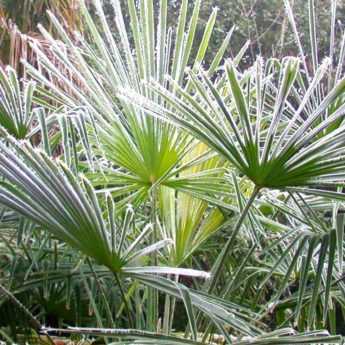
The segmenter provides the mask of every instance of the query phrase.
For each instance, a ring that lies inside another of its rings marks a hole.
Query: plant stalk
[[[97,274],[93,268],[92,262],[91,262],[90,258],[87,258],[87,262],[94,277],[96,283],[101,294],[103,301],[104,301],[105,309],[110,327],[114,328],[116,327],[113,319],[111,310],[108,302],[106,296],[106,294],[103,287]]]
[[[207,292],[212,293],[216,286],[220,277],[222,270],[227,258],[233,244],[249,211],[251,206],[255,200],[260,190],[260,187],[255,187],[240,216],[236,223],[231,235],[227,241],[221,252],[218,256],[211,270],[211,277],[207,287]]]
[[[227,241],[221,252],[218,256],[211,270],[211,277],[207,284],[206,289],[205,289],[207,293],[211,294],[214,290],[217,285],[219,279],[221,275],[223,267],[225,263],[232,246],[250,209],[251,206],[255,200],[260,190],[260,187],[255,187],[252,193],[234,227],[233,231],[231,235]],[[200,311],[197,316],[197,320],[198,330],[201,326],[202,320],[202,316]]]
[[[148,329],[151,331],[156,331],[156,327],[158,320],[158,293],[156,289],[150,287],[148,290],[148,315],[147,319],[148,325]],[[157,215],[156,211],[157,205],[157,191],[155,186],[152,186],[151,191],[151,216],[150,214],[151,220],[152,228],[151,244],[157,243],[157,218],[156,220]],[[158,262],[157,253],[153,252],[151,257],[151,261],[154,266],[158,266]]]
[[[127,315],[130,328],[133,328],[134,326],[128,302],[120,279],[119,278],[118,274],[115,272],[113,272],[115,279],[120,291],[121,297],[123,301],[124,305]]]

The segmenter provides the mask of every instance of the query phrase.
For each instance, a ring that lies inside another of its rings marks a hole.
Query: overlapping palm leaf
[[[135,94],[130,90],[121,90],[122,97],[155,114],[155,116],[183,128],[223,156],[234,168],[254,183],[255,188],[229,238],[213,268],[213,278],[208,291],[214,289],[233,242],[253,202],[262,188],[285,189],[301,185],[306,192],[310,186],[318,188],[324,184],[336,186],[344,177],[344,156],[340,153],[344,147],[345,126],[342,122],[334,131],[326,131],[342,118],[345,112],[345,106],[341,105],[329,117],[325,117],[331,107],[345,91],[345,79],[341,80],[310,113],[305,109],[308,102],[325,76],[329,63],[328,59],[320,66],[308,88],[301,88],[297,82],[303,80],[299,59],[289,57],[280,63],[274,60],[264,63],[260,57],[254,66],[241,74],[230,60],[225,63],[223,75],[214,83],[204,70],[188,72],[191,91],[177,85],[173,80],[169,80],[175,87],[176,93],[171,92],[157,83],[151,83],[151,90],[166,101],[165,106]]]
[[[193,176],[193,170],[189,170],[190,174],[177,178],[182,171],[202,163],[211,157],[208,152],[201,152],[200,156],[190,156],[196,144],[193,138],[177,130],[171,125],[158,121],[118,98],[116,94],[117,89],[130,85],[143,95],[151,94],[139,81],[154,79],[165,85],[164,74],[170,71],[179,83],[183,84],[184,69],[189,64],[196,66],[202,63],[214,24],[216,11],[213,12],[206,26],[203,38],[196,56],[192,59],[191,52],[197,25],[200,1],[195,3],[190,24],[187,24],[188,0],[182,3],[179,22],[177,26],[176,41],[172,43],[172,29],[167,29],[167,1],[160,1],[160,14],[158,22],[153,21],[153,1],[142,1],[138,10],[133,0],[128,2],[131,24],[131,32],[125,28],[120,2],[114,0],[113,9],[115,14],[118,36],[113,38],[100,1],[93,1],[101,28],[97,28],[83,2],[81,8],[87,33],[95,44],[90,44],[85,35],[71,38],[61,25],[56,17],[51,14],[51,19],[64,44],[56,41],[41,27],[42,33],[51,46],[54,59],[47,55],[42,48],[34,43],[32,47],[39,58],[40,72],[26,63],[29,74],[35,78],[40,85],[41,96],[66,108],[65,118],[69,121],[73,116],[73,110],[84,111],[84,115],[73,122],[85,121],[88,132],[81,132],[81,142],[90,144],[84,145],[80,155],[86,151],[86,157],[101,157],[100,164],[95,164],[96,171],[92,169],[86,173],[88,178],[97,188],[97,195],[111,192],[113,197],[121,197],[120,206],[130,202],[136,206],[141,205],[150,195],[151,189],[161,185],[186,192],[192,191],[198,197],[217,202],[214,193],[228,194],[230,190],[221,179],[222,171],[209,163],[207,170]],[[218,228],[217,211],[209,216],[209,225],[200,232],[203,240]],[[218,67],[230,38],[231,32],[226,38],[212,64],[213,71]],[[203,187],[202,182],[208,181],[210,177],[214,178],[215,191],[211,193]],[[68,73],[61,72],[56,65],[57,60],[68,68]],[[46,75],[60,80],[64,85],[53,84],[47,79]],[[64,154],[68,156],[68,138],[64,135]],[[65,129],[64,120],[60,120],[60,125],[63,135]],[[131,44],[130,35],[132,34],[134,45]],[[67,156],[66,162],[72,162]],[[90,168],[85,163],[82,167]]]
[[[19,213],[86,255],[95,259],[98,263],[107,266],[112,272],[120,272],[123,266],[167,245],[171,240],[167,239],[151,244],[144,248],[139,248],[152,229],[151,225],[146,226],[140,234],[129,244],[127,239],[129,230],[134,227],[134,214],[131,208],[127,210],[122,224],[117,224],[113,200],[109,194],[106,200],[106,209],[107,219],[104,218],[104,212],[92,186],[86,178],[76,176],[61,162],[55,162],[45,154],[34,148],[27,142],[20,143],[1,129],[1,133],[4,140],[0,143],[1,175],[1,203]],[[164,274],[164,269],[158,267],[155,272],[159,272],[159,268]]]
[[[135,278],[147,285],[178,298],[184,297],[189,299],[188,290],[181,285],[152,275],[183,275],[207,278],[208,274],[204,272],[190,269],[167,267],[136,267],[142,259],[154,251],[158,251],[170,243],[170,239],[164,239],[155,243],[145,244],[145,240],[152,228],[149,224],[132,239],[134,235],[129,232],[135,227],[133,210],[129,209],[126,213],[123,221],[119,225],[116,219],[115,207],[110,196],[106,199],[104,211],[92,187],[85,178],[76,176],[62,163],[54,161],[45,154],[33,148],[26,142],[19,142],[7,134],[5,130],[1,128],[1,134],[4,139],[0,144],[0,170],[2,178],[0,189],[0,202],[40,226],[43,230],[47,231],[88,257],[94,259],[98,264],[106,266],[111,272]],[[200,295],[196,292],[191,297],[191,304],[206,313],[217,323],[232,324],[244,332],[250,334],[252,328],[249,324],[233,319],[229,311],[242,307],[217,305],[215,300],[212,308],[207,296]],[[182,295],[181,289],[186,289]]]
[[[299,61],[295,58],[287,58],[278,69],[278,76],[274,72],[274,68],[269,61],[265,66],[260,58],[253,68],[242,75],[236,69],[230,60],[225,65],[224,77],[217,83],[213,83],[206,73],[201,71],[197,74],[192,71],[189,74],[190,82],[195,91],[192,95],[182,88],[177,87],[177,96],[158,85],[152,86],[153,90],[168,102],[165,108],[143,99],[141,105],[145,108],[155,112],[158,117],[170,121],[187,130],[224,156],[231,164],[244,174],[259,188],[265,187],[283,189],[294,186],[318,186],[323,183],[337,183],[343,176],[344,159],[340,152],[343,146],[344,126],[340,125],[335,131],[327,132],[330,127],[343,116],[345,109],[343,104],[330,116],[322,121],[328,110],[341,96],[345,89],[345,79],[340,81],[311,113],[305,112],[305,106],[322,79],[328,67],[327,60],[322,64],[309,88],[300,96],[295,80],[302,78]],[[170,107],[174,108],[178,113],[173,112]]]
[[[198,162],[197,157],[191,157],[181,168],[181,161],[196,145],[193,139],[168,124],[158,121],[117,97],[117,90],[129,85],[140,94],[150,96],[150,91],[139,81],[153,79],[163,85],[167,85],[163,78],[166,73],[171,73],[174,79],[181,85],[185,82],[183,77],[186,65],[197,66],[203,61],[215,22],[216,10],[213,11],[205,28],[198,52],[192,57],[192,47],[194,43],[201,2],[197,1],[194,5],[191,19],[187,24],[188,8],[188,0],[183,1],[174,39],[173,29],[167,27],[168,3],[164,0],[159,3],[159,19],[155,22],[153,4],[151,0],[142,1],[138,9],[134,1],[128,1],[128,9],[130,17],[130,28],[126,27],[119,0],[111,2],[116,20],[113,28],[108,22],[100,1],[94,0],[93,4],[97,14],[98,27],[82,1],[81,8],[86,30],[83,36],[70,37],[54,15],[50,14],[51,20],[63,41],[63,45],[55,40],[41,27],[42,32],[51,45],[53,57],[65,65],[69,72],[62,73],[38,45],[32,47],[39,56],[40,68],[51,76],[64,82],[66,90],[49,82],[44,73],[39,73],[31,66],[26,64],[27,71],[41,84],[48,87],[49,93],[42,94],[69,108],[84,107],[86,114],[85,118],[94,134],[87,138],[96,152],[107,160],[102,173],[88,174],[89,179],[99,188],[112,188],[113,195],[129,197],[125,200],[137,204],[148,198],[150,187],[168,184],[171,188],[193,190],[193,183],[188,184],[189,178],[174,184],[173,178],[183,169]],[[217,70],[230,38],[232,30],[224,41],[212,64],[212,70]],[[202,178],[206,181],[208,176],[212,177],[219,173],[211,167]],[[95,42],[91,46],[87,36]],[[218,192],[222,192],[222,188],[218,188]],[[69,54],[62,53],[65,49]]]

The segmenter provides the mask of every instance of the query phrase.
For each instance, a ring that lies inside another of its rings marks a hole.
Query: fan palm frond
[[[25,138],[29,131],[31,123],[34,117],[33,106],[33,97],[35,89],[35,83],[32,81],[21,83],[14,68],[8,67],[6,71],[5,71],[0,68],[0,124],[8,130],[8,132],[15,136],[16,138],[21,139]]]

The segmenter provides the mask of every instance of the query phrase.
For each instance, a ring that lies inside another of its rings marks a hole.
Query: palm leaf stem
[[[111,310],[109,304],[107,300],[106,294],[104,289],[97,274],[94,269],[91,261],[90,258],[87,258],[86,260],[90,269],[91,272],[94,278],[101,295],[104,302],[105,310],[107,315],[108,321],[112,328],[115,328],[115,324],[113,319]]]
[[[125,309],[128,319],[129,326],[131,329],[134,325],[130,310],[128,302],[120,279],[117,273],[115,272],[113,272],[114,277],[117,284],[118,285],[122,300],[123,300],[124,305]]]
[[[211,277],[208,283],[207,290],[208,293],[212,293],[216,286],[221,274],[223,267],[237,235],[240,230],[243,223],[248,213],[251,206],[255,200],[260,190],[260,187],[256,186],[253,191],[250,197],[241,213],[240,217],[238,219],[230,236],[218,257],[211,270]]]
[[[231,249],[234,241],[249,211],[251,206],[255,200],[261,188],[261,187],[256,186],[241,213],[235,225],[232,233],[215,262],[211,270],[211,277],[207,284],[208,284],[206,289],[207,293],[212,293],[217,285],[219,279],[224,265]],[[203,320],[202,314],[199,312],[197,316],[197,327],[198,329],[202,326]]]
[[[148,290],[148,330],[155,331],[158,318],[158,293],[156,289],[149,287]],[[157,237],[158,239],[157,233],[156,214],[157,194],[156,187],[153,185],[150,192],[151,196],[151,215],[150,213],[152,228],[153,226],[152,235],[152,244],[157,242]],[[153,251],[151,258],[153,266],[158,266],[158,262],[157,253]]]

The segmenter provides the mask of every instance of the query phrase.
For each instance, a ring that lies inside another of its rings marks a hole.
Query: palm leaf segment
[[[344,104],[338,106],[336,110],[329,114],[329,109],[345,91],[345,79],[341,80],[323,99],[316,107],[309,107],[316,89],[322,81],[329,64],[328,59],[320,66],[308,88],[303,88],[303,77],[299,67],[301,63],[295,58],[287,58],[282,64],[269,62],[264,66],[260,57],[253,68],[240,75],[230,61],[225,64],[225,73],[217,83],[213,83],[206,73],[202,71],[197,74],[192,71],[189,72],[189,81],[194,92],[193,94],[175,84],[177,96],[157,84],[152,87],[155,92],[166,100],[167,107],[163,107],[142,98],[137,102],[143,107],[152,111],[159,117],[171,121],[187,130],[221,154],[235,167],[252,181],[258,189],[264,187],[281,189],[293,186],[308,186],[339,181],[344,178],[344,157],[341,151],[344,146],[344,125],[340,124],[333,130],[328,130],[344,116],[345,108]],[[281,72],[277,78],[276,69]],[[178,111],[172,111],[171,107]]]

